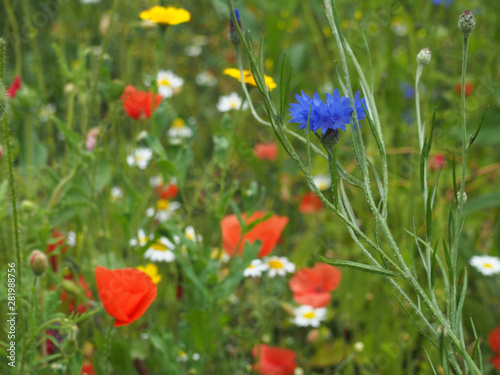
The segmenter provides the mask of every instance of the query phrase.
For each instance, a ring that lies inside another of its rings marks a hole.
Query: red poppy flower
[[[446,164],[445,156],[441,154],[435,154],[434,156],[429,159],[429,166],[430,170],[434,172],[438,170],[441,166],[444,168]]]
[[[96,373],[92,362],[89,362],[82,365],[81,374],[79,375],[96,375]]]
[[[146,118],[150,118],[152,113],[153,97],[153,92],[148,92],[137,90],[133,85],[127,85],[120,99],[123,103],[123,107],[128,116],[134,119]],[[156,109],[162,100],[162,96],[157,94],[154,99],[154,109]]]
[[[52,231],[52,239],[51,243],[47,246],[47,253],[49,254],[53,252],[64,244],[66,240],[63,234],[56,228]],[[53,255],[49,257],[49,261],[54,272],[58,272],[59,260],[59,255]],[[67,246],[61,247],[61,254],[64,254],[67,250]],[[53,242],[53,240],[58,240],[57,242]]]
[[[157,191],[160,195],[161,199],[170,200],[174,199],[177,195],[179,191],[178,187],[175,183],[171,182],[169,184],[165,185],[162,188],[162,185],[158,185],[156,189]]]
[[[130,324],[142,316],[157,296],[157,286],[146,273],[134,268],[128,268],[115,270],[111,270],[98,266],[95,270],[95,274],[98,291],[104,308],[111,316],[115,318],[114,326],[117,327]]]
[[[67,311],[69,315],[75,311],[77,314],[81,314],[87,311],[91,306],[90,300],[92,300],[93,296],[88,284],[85,281],[82,275],[79,274],[78,285],[73,274],[71,273],[63,277],[65,280],[69,280],[75,284],[75,290],[80,291],[79,295],[74,295],[64,290],[61,294],[60,299],[63,305],[63,306],[67,306]],[[85,297],[86,301],[79,301],[82,299],[81,296]],[[75,304],[79,302],[77,306],[75,310]]]
[[[490,362],[496,370],[500,370],[500,354],[498,354],[494,356],[490,359]]]
[[[337,288],[341,280],[341,273],[339,269],[324,263],[318,263],[312,268],[303,268],[296,272],[289,282],[289,286],[293,293],[293,298],[298,304],[311,306],[315,308],[324,307],[328,305],[331,300],[331,296],[330,292]]]
[[[299,211],[303,214],[310,214],[319,212],[323,206],[323,202],[321,200],[314,192],[310,191],[307,191],[302,197],[301,201],[299,205]]]
[[[465,95],[466,97],[470,95],[474,92],[474,87],[472,83],[468,82],[466,82],[465,85]],[[455,85],[455,90],[457,93],[457,94],[461,95],[462,86],[461,83],[457,83],[459,84]]]
[[[253,370],[262,375],[292,375],[296,367],[296,355],[294,351],[287,349],[278,347],[268,346],[264,344],[259,344],[261,345],[255,346],[252,352],[253,357],[257,359],[257,363],[253,364]]]
[[[16,94],[16,92],[20,89],[21,85],[21,78],[18,76],[16,76],[13,81],[9,88],[6,90],[7,94],[10,98],[14,98]]]
[[[500,354],[500,326],[498,326],[498,327],[491,331],[489,337],[488,341],[492,351]]]
[[[267,160],[274,161],[277,159],[278,153],[278,147],[276,143],[272,142],[268,143],[257,143],[254,147],[254,153],[257,158],[261,160]]]
[[[236,252],[241,256],[245,242],[253,243],[258,240],[263,243],[258,256],[263,257],[271,253],[278,242],[281,234],[288,222],[288,217],[281,217],[277,215],[273,215],[264,221],[257,224],[248,232],[242,236],[242,229],[238,220],[237,216],[233,214],[225,217],[221,222],[222,235],[223,239],[223,248],[230,256],[234,256]],[[265,216],[266,212],[257,211],[249,217],[245,214],[242,215],[242,219],[247,225]]]

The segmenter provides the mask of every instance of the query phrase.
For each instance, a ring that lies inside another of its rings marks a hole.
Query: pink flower
[[[257,143],[254,147],[254,153],[257,158],[261,160],[267,160],[274,161],[277,159],[278,153],[278,147],[276,143],[272,142],[268,143]]]
[[[16,92],[20,89],[21,85],[21,78],[18,76],[16,76],[13,81],[9,88],[7,90],[7,95],[12,98],[14,98],[16,94]]]
[[[446,164],[445,156],[441,154],[435,154],[434,156],[429,159],[429,166],[430,170],[434,172],[438,170],[441,166],[444,168]]]

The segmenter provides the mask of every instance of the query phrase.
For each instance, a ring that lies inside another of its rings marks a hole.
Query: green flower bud
[[[42,275],[46,270],[48,266],[48,260],[45,254],[38,250],[34,250],[31,254],[29,258],[29,261],[30,267],[35,275],[38,276]]]
[[[33,212],[35,207],[35,203],[31,201],[27,200],[23,200],[21,203],[21,208],[24,212],[28,213]]]
[[[465,36],[467,36],[474,30],[475,26],[475,19],[472,13],[468,10],[467,10],[459,17],[458,24],[458,28],[463,32]]]
[[[417,57],[417,61],[418,65],[420,65],[424,66],[429,64],[431,60],[431,52],[429,48],[424,48],[418,53]]]

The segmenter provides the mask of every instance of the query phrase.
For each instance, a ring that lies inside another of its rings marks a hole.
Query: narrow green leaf
[[[355,269],[360,271],[378,274],[386,276],[395,277],[401,277],[402,275],[382,268],[364,264],[351,261],[343,260],[334,260],[328,259],[324,257],[320,257],[322,261],[333,266],[349,268]]]
[[[481,129],[486,113],[489,107],[487,107],[483,114],[481,118],[478,126],[476,130],[472,132],[468,139],[467,150],[467,152],[477,137]]]

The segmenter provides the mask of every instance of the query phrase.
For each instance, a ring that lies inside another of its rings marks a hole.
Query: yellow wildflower
[[[161,275],[158,274],[158,268],[155,264],[151,263],[149,263],[144,266],[141,266],[135,267],[139,270],[146,273],[148,275],[149,275],[154,283],[157,284],[161,281]]]
[[[190,12],[182,8],[155,6],[147,10],[142,11],[139,15],[141,19],[150,21],[156,23],[166,25],[175,25],[186,22],[190,20],[191,16]]]
[[[245,83],[253,86],[257,86],[256,82],[252,73],[248,70],[243,70],[243,75],[244,81]],[[241,77],[240,72],[238,69],[234,68],[226,68],[223,72],[223,74],[228,75],[236,79],[241,82]],[[274,78],[264,75],[266,85],[269,89],[271,92],[274,88],[278,87],[273,79]]]

